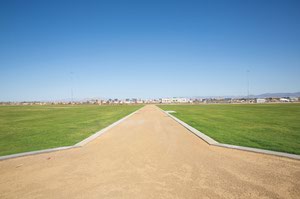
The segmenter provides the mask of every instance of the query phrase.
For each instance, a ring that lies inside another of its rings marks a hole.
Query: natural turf
[[[68,105],[66,106],[0,106],[0,156],[17,153],[44,149],[65,146],[73,145],[101,129],[109,125],[125,116],[141,107],[142,106],[110,106],[78,105],[74,106]]]
[[[300,104],[259,104],[229,105],[219,105],[161,105],[159,107],[165,110],[170,110],[177,111],[171,115],[173,115],[219,142],[229,144],[252,147],[277,151],[300,154]]]

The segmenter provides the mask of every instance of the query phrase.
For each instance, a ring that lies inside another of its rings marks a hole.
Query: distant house
[[[295,102],[299,101],[299,98],[295,97],[291,97],[290,100],[291,102]]]
[[[280,98],[280,102],[290,102],[290,99],[288,98]]]
[[[139,104],[141,104],[145,102],[141,99],[139,99],[135,102]]]
[[[186,98],[173,98],[172,101],[174,103],[187,103],[188,101],[188,99]]]
[[[168,98],[163,98],[159,101],[161,101],[161,103],[165,104],[172,103],[172,99]]]
[[[185,98],[179,98],[175,97],[173,98],[164,98],[160,99],[160,103],[166,104],[175,103],[188,103],[189,101],[189,99]],[[154,100],[153,102],[155,102]]]
[[[123,103],[127,104],[131,104],[131,100],[129,99],[125,99],[125,102]]]
[[[266,99],[262,98],[257,98],[256,101],[256,103],[266,103]]]
[[[280,98],[274,97],[269,97],[271,98],[266,98],[266,102],[274,103],[275,101],[275,103],[280,102]]]

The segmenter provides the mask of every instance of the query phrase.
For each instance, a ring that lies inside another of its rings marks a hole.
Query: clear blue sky
[[[249,70],[251,95],[269,92],[296,92],[300,90],[300,0],[245,0],[167,1],[162,0],[136,1],[124,0],[90,1],[68,1],[50,0],[24,1],[0,0],[0,101],[17,100],[52,100],[70,98],[72,86],[75,98],[97,97],[117,98],[136,97],[144,98],[176,96],[202,96],[247,95],[247,70]]]

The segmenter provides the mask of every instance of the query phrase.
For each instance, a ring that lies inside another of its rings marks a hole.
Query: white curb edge
[[[240,150],[252,152],[264,154],[277,156],[300,160],[300,155],[293,154],[282,152],[280,152],[268,150],[256,148],[248,147],[239,146],[226,144],[219,143],[217,144],[213,144],[213,146],[215,146],[227,148]]]
[[[0,156],[0,161],[14,158],[22,157],[27,156],[40,154],[53,152],[58,151],[65,150],[73,148],[77,148],[74,146],[63,146],[65,147],[60,147],[48,149],[35,151],[26,152],[14,154],[2,156]]]
[[[95,139],[106,132],[110,129],[116,126],[131,116],[136,113],[144,107],[143,105],[142,107],[126,116],[115,122],[106,127],[95,133],[83,140],[79,142],[74,145],[70,146],[66,146],[48,149],[43,150],[33,151],[21,153],[14,154],[2,156],[0,156],[0,161],[9,159],[27,156],[40,154],[53,152],[70,149],[75,148],[82,147]]]
[[[142,108],[144,107],[144,106],[139,109],[133,112],[117,121],[101,130],[93,134],[85,139],[74,145],[74,146],[81,147],[92,141],[110,129],[116,126],[121,123],[128,118],[136,113]]]
[[[160,107],[156,106],[160,109],[166,114],[180,124],[197,136],[203,140],[208,144],[214,146],[227,148],[245,151],[258,153],[283,157],[300,160],[300,155],[293,154],[281,152],[274,151],[261,149],[256,148],[239,146],[226,144],[220,143],[216,141],[210,137],[201,132],[187,124],[181,120],[172,115],[167,112],[163,110]]]

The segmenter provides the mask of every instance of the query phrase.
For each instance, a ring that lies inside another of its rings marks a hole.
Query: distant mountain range
[[[296,92],[294,93],[267,93],[256,95],[249,95],[250,98],[261,98],[278,97],[300,97],[300,92]],[[247,96],[194,96],[196,97],[191,97],[194,98],[247,98]]]
[[[262,98],[277,97],[300,97],[300,92],[297,92],[293,93],[266,93],[258,95],[251,95],[248,97],[255,98]]]

